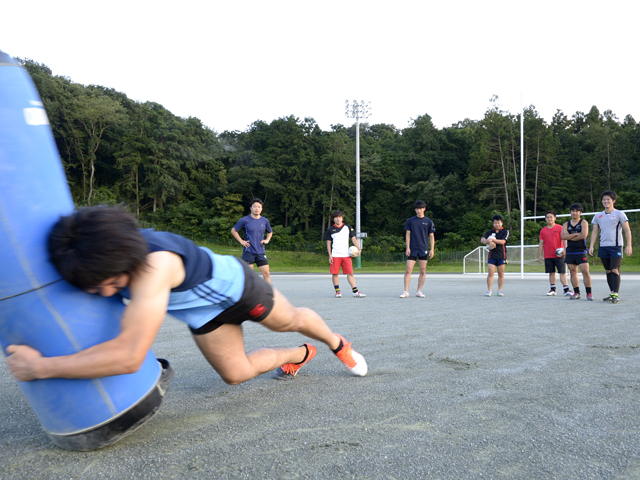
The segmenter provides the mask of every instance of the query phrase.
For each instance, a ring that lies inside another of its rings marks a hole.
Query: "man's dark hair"
[[[258,198],[253,198],[250,202],[249,206],[250,208],[252,207],[254,203],[260,203],[261,206],[265,206],[264,205],[263,201]]]
[[[504,222],[504,220],[502,216],[497,214],[492,217],[492,221],[498,220]]]
[[[545,216],[546,218],[546,215],[551,214],[555,217],[557,217],[556,213],[552,210],[548,210],[547,212],[546,210]]]
[[[332,212],[330,221],[333,223],[335,218],[340,216],[344,218],[343,212],[338,210],[336,210]]]
[[[48,247],[51,262],[69,283],[83,290],[98,286],[106,279],[123,274],[133,274],[146,265],[146,257],[148,253],[147,243],[140,232],[135,217],[120,208],[99,206],[81,208],[73,214],[61,217],[54,226],[49,236]]]
[[[414,209],[421,208],[426,208],[426,203],[422,200],[416,200],[413,207]]]
[[[604,191],[601,195],[601,201],[604,196],[609,196],[613,201],[617,201],[617,196],[615,192],[610,190],[606,190],[608,191]]]
[[[579,211],[582,213],[584,210],[582,205],[578,203],[575,203],[570,206],[570,211],[574,210]]]

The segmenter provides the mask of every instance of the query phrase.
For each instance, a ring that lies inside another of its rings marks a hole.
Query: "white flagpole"
[[[520,164],[521,170],[521,230],[521,278],[524,278],[524,226],[525,204],[525,192],[524,177],[525,179],[524,170],[524,149],[523,118],[523,114],[522,91],[521,94],[521,125],[520,138],[521,160]]]

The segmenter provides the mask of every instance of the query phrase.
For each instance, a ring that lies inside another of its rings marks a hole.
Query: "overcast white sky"
[[[610,109],[622,120],[628,113],[640,122],[640,102],[638,98],[638,2],[629,1],[540,0],[536,2],[500,1],[412,1],[378,2],[369,0],[279,1],[120,1],[6,1],[0,12],[0,49],[13,57],[31,58],[78,83],[103,85],[121,91],[134,100],[158,102],[180,117],[196,116],[215,131],[244,130],[255,120],[269,121],[284,116],[313,117],[325,131],[332,124],[353,124],[344,114],[344,99],[372,101],[371,123],[387,123],[403,129],[418,115],[429,114],[439,129],[466,118],[481,119],[492,95],[497,94],[504,109],[516,113],[520,110],[521,92],[524,106],[533,104],[548,121],[558,108],[570,117],[577,111],[587,112],[594,104],[602,111]]]

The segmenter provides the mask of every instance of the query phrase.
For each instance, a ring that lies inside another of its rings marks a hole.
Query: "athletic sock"
[[[551,291],[555,291],[554,292],[556,291],[556,286],[555,284],[551,284],[550,287]]]
[[[565,292],[565,293],[569,291],[569,286],[567,285],[563,285],[563,292]]]
[[[592,288],[590,287],[585,287],[586,291],[587,294],[591,294],[592,292]]]
[[[574,293],[579,294],[580,294],[580,287],[574,287]]]
[[[309,350],[306,344],[305,345],[301,345],[305,347],[306,351],[306,353],[304,358],[301,362],[293,364],[298,365],[304,363],[307,359],[309,354]]]
[[[357,287],[353,287],[352,290],[352,292],[355,293],[353,294],[358,293],[358,289]]]
[[[337,349],[331,351],[335,354],[336,354],[342,349],[344,345],[343,344],[342,339],[340,339],[340,343]]]
[[[335,292],[338,293],[340,292],[340,288],[339,285],[334,285]]]
[[[610,292],[617,291],[615,290],[614,289],[612,275],[613,277],[613,273],[612,272],[608,272],[607,274],[606,272],[607,283],[609,287]]]
[[[612,272],[612,285],[611,290],[616,293],[619,292],[620,282],[620,274],[616,274]]]

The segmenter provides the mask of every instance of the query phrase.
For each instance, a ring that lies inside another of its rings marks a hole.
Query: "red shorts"
[[[333,262],[330,266],[330,274],[339,274],[340,270],[340,266],[342,266],[342,270],[344,274],[353,274],[352,260],[351,257],[333,257]]]

